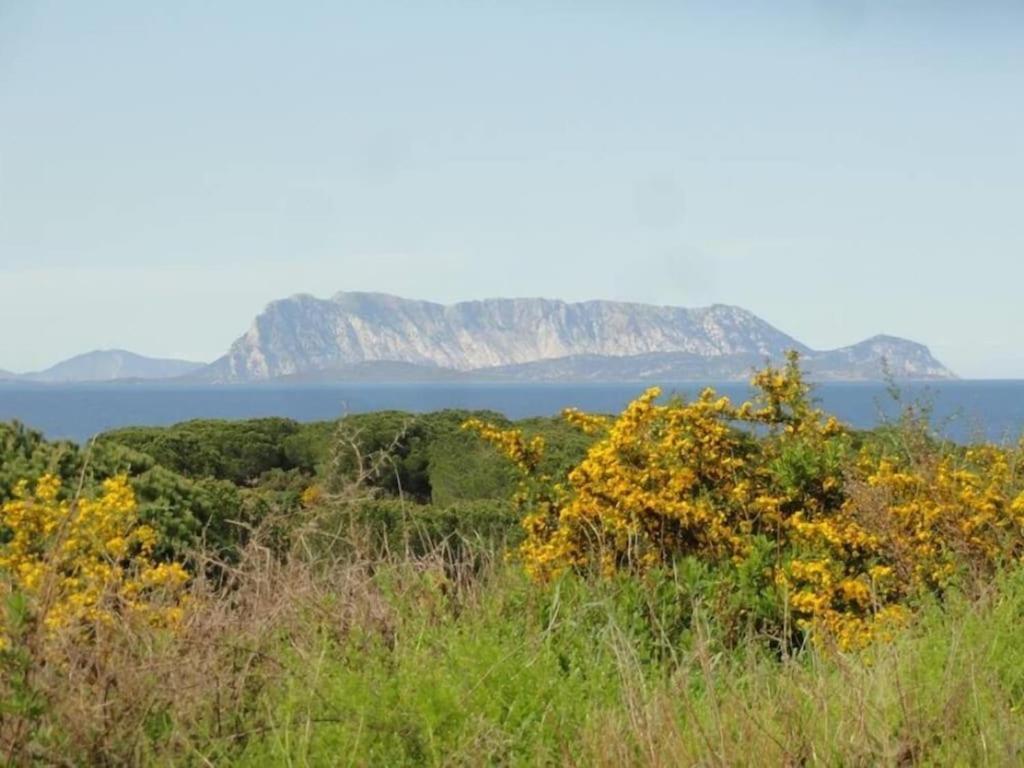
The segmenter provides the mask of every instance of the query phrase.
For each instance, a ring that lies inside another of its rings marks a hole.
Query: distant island
[[[831,350],[814,350],[746,310],[726,305],[692,308],[607,301],[568,302],[544,299],[491,299],[446,305],[378,293],[341,292],[326,300],[302,294],[270,303],[225,355],[210,364],[150,358],[121,350],[100,350],[81,355],[42,371],[22,375],[0,372],[0,381],[60,383],[134,380],[218,384],[272,382],[416,381],[597,382],[726,380],[745,379],[753,368],[782,360],[787,350],[797,350],[810,377],[817,380],[941,380],[957,378],[921,344],[892,336],[876,336],[853,345]]]
[[[206,367],[205,363],[147,357],[124,350],[96,350],[72,357],[44,370],[19,375],[0,370],[0,380],[12,380],[42,383],[79,383],[127,380],[153,380],[172,379],[200,371]]]

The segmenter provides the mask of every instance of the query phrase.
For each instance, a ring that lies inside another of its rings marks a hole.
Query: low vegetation
[[[86,447],[51,442],[17,424],[0,426],[0,750],[10,764],[468,765],[1019,764],[1024,757],[1024,644],[1017,639],[1024,614],[1024,446],[954,445],[938,439],[914,407],[899,422],[868,433],[853,432],[815,408],[794,357],[788,368],[758,372],[752,402],[734,404],[708,391],[692,402],[662,401],[652,389],[615,417],[579,413],[512,423],[493,413],[369,414],[313,425],[271,418],[237,423],[207,421],[107,433]]]

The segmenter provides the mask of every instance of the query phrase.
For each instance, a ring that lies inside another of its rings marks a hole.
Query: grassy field
[[[1016,765],[1024,758],[1024,642],[1024,570],[1006,571],[985,588],[921,605],[913,623],[891,640],[849,654],[807,645],[780,657],[759,636],[739,637],[717,622],[710,573],[694,560],[646,576],[596,580],[571,573],[540,587],[495,547],[464,543],[457,554],[443,544],[426,553],[384,552],[356,529],[330,535],[332,551],[344,537],[345,557],[308,557],[322,548],[323,529],[304,537],[293,555],[279,560],[251,541],[225,584],[192,583],[189,618],[172,633],[129,624],[98,626],[88,646],[68,638],[44,666],[5,650],[5,698],[0,724],[14,764],[311,765]]]
[[[807,649],[786,660],[769,657],[755,641],[724,649],[711,622],[695,604],[696,623],[679,640],[659,622],[660,607],[632,584],[588,585],[570,577],[539,593],[513,568],[497,565],[454,591],[438,573],[406,563],[393,564],[353,596],[350,608],[365,622],[343,629],[311,619],[301,638],[290,645],[280,679],[264,693],[265,732],[239,754],[245,764],[460,765],[522,764],[607,765],[895,765],[913,763],[1014,766],[1024,759],[1024,645],[1017,640],[1024,612],[1024,577],[1009,574],[982,595],[927,608],[917,624],[888,645],[855,655],[823,654]]]
[[[196,595],[199,607],[179,631],[162,635],[120,625],[99,632],[85,662],[82,648],[64,647],[78,672],[68,677],[59,667],[31,668],[20,694],[37,696],[38,710],[8,693],[3,720],[9,728],[18,712],[35,730],[12,762],[45,764],[286,765],[1016,765],[1024,758],[1024,643],[1019,642],[1024,610],[1024,572],[1006,573],[981,592],[923,606],[917,620],[892,641],[850,654],[798,648],[786,659],[767,652],[759,638],[725,642],[690,573],[658,573],[641,585],[629,579],[593,582],[571,574],[540,589],[500,556],[478,553],[455,564],[444,550],[419,557],[395,556],[269,565],[256,547],[241,562],[230,590]],[[692,595],[685,611],[671,595]]]

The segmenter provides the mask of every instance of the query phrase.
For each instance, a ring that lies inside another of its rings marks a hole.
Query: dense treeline
[[[281,518],[301,513],[304,493],[332,494],[358,483],[362,493],[358,503],[348,505],[346,513],[389,541],[405,541],[412,537],[417,550],[451,536],[515,537],[519,533],[509,501],[517,486],[514,469],[476,435],[461,428],[470,418],[483,418],[510,427],[514,424],[496,413],[448,410],[426,414],[388,411],[348,416],[337,421],[302,423],[280,417],[237,421],[196,420],[165,427],[132,427],[102,433],[86,447],[65,441],[47,441],[41,434],[18,423],[0,423],[0,502],[10,499],[17,481],[50,473],[60,479],[64,494],[95,489],[105,479],[125,473],[138,499],[140,520],[160,531],[160,555],[165,558],[181,556],[200,547],[232,560],[252,529],[272,513]],[[550,447],[544,470],[557,477],[582,458],[590,439],[558,419],[534,418],[515,424],[529,434],[542,436]]]
[[[167,427],[136,427],[120,429],[100,435],[97,443],[121,445],[148,455],[159,464],[186,477],[206,477],[227,480],[237,485],[257,484],[265,474],[276,471],[314,474],[318,461],[325,453],[331,430],[330,423],[300,424],[290,419],[278,418],[263,418],[243,421],[198,420]]]

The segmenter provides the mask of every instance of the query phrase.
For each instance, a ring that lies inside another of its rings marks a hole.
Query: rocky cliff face
[[[226,355],[200,373],[206,381],[243,382],[340,370],[381,360],[454,371],[498,374],[511,366],[519,369],[515,378],[529,378],[531,365],[545,363],[536,369],[537,378],[595,377],[586,374],[587,366],[596,364],[621,378],[638,378],[627,358],[651,371],[676,371],[687,378],[710,378],[742,363],[780,358],[787,349],[796,349],[809,358],[821,356],[827,376],[839,378],[844,366],[864,368],[865,360],[879,361],[884,352],[894,373],[914,377],[952,376],[922,346],[883,336],[842,350],[818,354],[744,309],[721,305],[694,309],[603,301],[575,303],[541,299],[496,299],[444,305],[370,293],[340,293],[327,300],[301,295],[271,303]],[[650,356],[675,355],[669,366]]]
[[[384,359],[464,371],[579,355],[628,356],[656,352],[687,352],[704,358],[745,352],[772,356],[787,348],[804,346],[743,309],[724,306],[692,309],[597,301],[574,304],[542,299],[499,299],[444,305],[378,294],[341,293],[326,301],[302,295],[271,303],[247,332],[211,370],[214,378],[226,381],[257,380]]]

